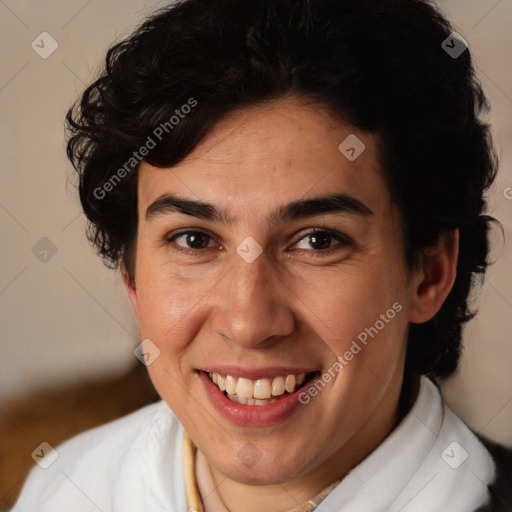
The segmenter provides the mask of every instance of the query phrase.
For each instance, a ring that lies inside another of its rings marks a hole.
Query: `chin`
[[[300,457],[297,457],[297,450],[287,449],[285,453],[275,452],[268,450],[263,454],[258,455],[255,448],[249,442],[231,456],[233,457],[228,459],[223,457],[217,467],[219,471],[242,484],[249,485],[275,485],[282,484],[300,477],[311,469],[311,464],[304,460],[303,452]]]

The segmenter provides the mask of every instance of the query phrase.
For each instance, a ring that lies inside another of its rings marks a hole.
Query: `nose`
[[[235,253],[231,270],[215,289],[212,325],[215,333],[219,334],[242,347],[247,348],[267,347],[275,343],[279,339],[293,332],[295,320],[290,304],[288,303],[289,291],[278,276],[276,268],[272,268],[263,252],[253,263],[247,263]]]

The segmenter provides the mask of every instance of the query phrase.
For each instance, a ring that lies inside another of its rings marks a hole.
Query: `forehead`
[[[139,205],[141,210],[165,193],[221,205],[227,210],[247,210],[253,215],[273,210],[276,205],[307,197],[339,193],[343,193],[357,198],[375,211],[384,210],[389,206],[389,194],[383,178],[379,161],[378,140],[375,135],[362,132],[334,117],[319,104],[306,104],[298,99],[288,98],[236,111],[217,123],[197,148],[180,163],[169,169],[154,168],[143,161],[139,170]],[[357,158],[353,159],[363,148],[364,143],[364,149]]]

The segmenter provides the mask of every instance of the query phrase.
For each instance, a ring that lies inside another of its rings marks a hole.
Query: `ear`
[[[122,277],[124,285],[133,308],[135,313],[138,319],[138,301],[136,288],[134,280],[132,280],[124,264],[121,269]]]
[[[413,323],[424,323],[434,317],[441,308],[450,292],[455,281],[459,247],[459,230],[455,229],[446,232],[441,235],[437,245],[426,250],[421,268],[416,271],[413,278],[412,298],[409,313],[409,321]]]

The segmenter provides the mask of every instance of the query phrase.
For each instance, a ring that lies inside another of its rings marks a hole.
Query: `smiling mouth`
[[[291,374],[253,380],[242,377],[236,377],[229,375],[223,375],[217,372],[204,372],[209,378],[225,396],[234,402],[244,405],[266,405],[271,404],[294,392],[308,383],[318,372],[313,371],[307,373]]]

